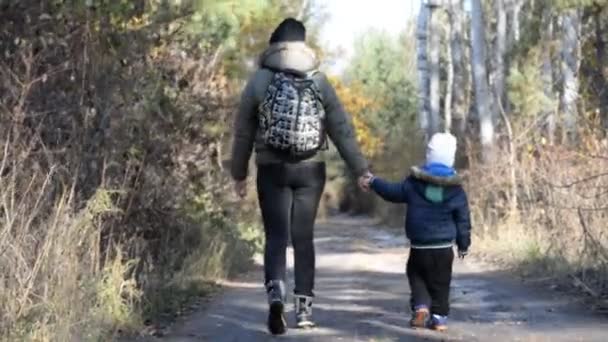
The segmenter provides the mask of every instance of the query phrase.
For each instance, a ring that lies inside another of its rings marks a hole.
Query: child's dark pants
[[[422,249],[414,248],[410,249],[410,253],[407,265],[407,274],[411,291],[411,298],[410,302],[413,312],[417,306],[425,306],[429,308],[432,314],[447,316],[449,313],[449,296],[452,273],[452,267],[454,256],[453,249],[451,248],[427,249]]]

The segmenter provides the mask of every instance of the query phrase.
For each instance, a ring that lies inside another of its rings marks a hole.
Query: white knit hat
[[[454,165],[457,142],[456,137],[449,133],[436,133],[431,138],[427,146],[426,159],[427,164],[436,163],[442,164],[449,167],[453,167]]]

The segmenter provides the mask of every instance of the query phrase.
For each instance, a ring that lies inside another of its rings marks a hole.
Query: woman
[[[324,74],[317,72],[319,62],[313,50],[305,44],[306,32],[304,25],[295,19],[290,18],[283,21],[271,35],[268,47],[259,60],[259,66],[244,88],[234,127],[231,173],[234,180],[236,193],[243,198],[246,194],[246,180],[248,173],[248,163],[254,148],[256,152],[258,198],[263,220],[266,240],[264,258],[265,287],[267,291],[269,304],[268,329],[273,334],[284,334],[287,328],[284,315],[286,260],[286,250],[290,233],[294,250],[295,272],[294,300],[297,325],[302,328],[315,326],[312,320],[312,304],[315,269],[315,255],[313,239],[314,222],[325,183],[326,171],[321,151],[327,134],[353,173],[360,178],[368,173],[368,164],[360,151],[350,117],[346,114],[333,88]],[[303,133],[296,130],[305,128],[309,131]],[[306,153],[289,153],[297,150]],[[295,118],[295,124],[289,120]]]

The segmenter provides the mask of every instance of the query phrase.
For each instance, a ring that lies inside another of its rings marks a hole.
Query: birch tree
[[[300,5],[300,8],[296,17],[299,20],[303,20],[306,13],[306,12],[310,10],[310,0],[303,0]]]
[[[429,4],[428,7],[430,11],[430,23],[428,31],[429,35],[429,46],[428,44],[429,58],[430,85],[429,94],[430,107],[429,118],[429,124],[427,134],[428,137],[439,131],[440,119],[440,103],[441,99],[440,84],[440,70],[441,34],[441,23],[438,11],[438,7],[434,4]]]
[[[485,162],[490,161],[493,147],[494,137],[494,124],[493,120],[494,116],[491,110],[487,79],[486,62],[486,49],[485,34],[484,15],[482,7],[481,0],[471,0],[471,42],[472,56],[471,60],[475,93],[476,108],[479,120],[480,132],[480,138],[482,146],[482,157]]]
[[[429,98],[430,84],[430,78],[428,64],[427,42],[428,38],[428,25],[429,25],[431,9],[427,5],[425,0],[421,0],[421,4],[417,24],[416,38],[417,42],[416,48],[417,52],[418,84],[419,89],[418,100],[418,121],[420,129],[426,136],[429,128],[430,96]]]
[[[496,40],[494,52],[494,62],[493,93],[498,110],[502,110],[506,108],[504,101],[505,99],[505,74],[506,70],[505,61],[507,46],[507,13],[505,9],[505,0],[494,0],[495,10],[497,19],[496,30]]]
[[[580,60],[579,43],[579,36],[581,20],[581,13],[578,8],[565,9],[561,16],[561,58],[561,70],[563,79],[562,92],[560,102],[560,106],[563,114],[564,134],[563,138],[564,142],[573,143],[576,139],[577,122],[578,120],[577,101],[579,97],[579,87],[578,72]]]
[[[553,66],[551,50],[551,46],[554,38],[553,29],[553,17],[551,7],[546,7],[543,12],[542,25],[542,71],[541,75],[542,79],[544,95],[552,104],[554,99],[553,78]],[[554,108],[545,108],[542,114],[546,119],[546,132],[550,145],[554,144],[556,124],[556,112]]]
[[[599,70],[596,75],[597,81],[597,96],[598,94],[600,104],[599,109],[602,126],[603,130],[608,130],[608,80],[606,75],[608,71],[608,68],[606,58],[606,43],[604,37],[604,24],[602,21],[601,15],[604,9],[600,7],[595,9],[593,17],[595,34],[596,59],[598,64]]]
[[[445,100],[444,111],[444,132],[451,132],[452,126],[453,87],[454,85],[454,66],[451,48],[451,42],[447,44],[447,51],[446,55],[447,61],[447,79]],[[451,39],[452,35],[451,23],[447,27],[447,35],[448,39]]]
[[[509,22],[508,39],[508,43],[510,47],[511,47],[520,41],[520,26],[520,17],[521,11],[524,1],[522,0],[502,0],[506,2],[507,20]]]
[[[467,106],[466,96],[467,88],[467,69],[465,63],[464,29],[463,0],[452,0],[448,7],[448,13],[450,22],[449,37],[449,53],[453,78],[451,86],[451,100],[446,102],[450,108],[450,117],[452,117],[456,125],[456,133],[460,135],[464,135],[466,126]]]

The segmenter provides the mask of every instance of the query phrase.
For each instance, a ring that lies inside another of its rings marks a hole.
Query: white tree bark
[[[429,124],[427,134],[428,137],[439,131],[440,121],[440,102],[441,98],[440,83],[440,70],[441,28],[441,24],[438,11],[436,7],[430,7],[429,43],[428,47],[429,51],[430,91],[429,95],[430,103]]]
[[[425,4],[425,0],[421,0],[420,11],[418,17],[416,37],[417,41],[417,57],[418,79],[419,94],[418,99],[418,103],[419,107],[418,112],[419,129],[426,135],[428,131],[429,127],[430,99],[429,95],[430,89],[430,80],[427,49],[428,45],[428,29],[430,18],[431,9]]]
[[[562,59],[561,66],[563,81],[563,86],[560,104],[563,114],[564,134],[564,140],[570,143],[574,142],[576,138],[577,123],[578,119],[577,103],[579,96],[579,87],[578,72],[580,60],[579,43],[579,38],[581,19],[581,12],[577,9],[570,9],[565,11],[561,18],[562,40],[562,53],[561,51]]]
[[[505,0],[494,0],[495,9],[497,21],[496,32],[496,40],[494,60],[493,94],[495,98],[495,104],[500,108],[506,108],[505,101],[505,76],[506,70],[505,61],[507,49],[507,13],[505,9]]]
[[[520,17],[521,9],[523,5],[523,1],[516,1],[513,12],[513,29],[514,41],[519,43],[520,39]]]
[[[600,70],[597,74],[597,80],[598,95],[600,99],[600,117],[603,129],[608,133],[608,85],[607,70],[608,68],[606,58],[606,42],[604,38],[605,25],[603,24],[602,13],[599,9],[594,13],[595,35],[596,57]]]
[[[303,20],[306,12],[309,8],[310,2],[310,0],[303,0],[300,6],[300,8],[296,17],[297,20]]]
[[[452,37],[452,27],[451,22],[447,27],[447,36],[450,41],[447,45],[447,51],[446,55],[447,61],[447,73],[446,92],[444,104],[444,132],[451,132],[452,126],[452,116],[453,98],[454,76],[454,64],[453,60],[451,39]]]
[[[450,59],[453,78],[451,89],[452,98],[451,102],[452,106],[451,115],[457,125],[456,130],[459,135],[464,135],[466,124],[467,102],[466,98],[467,86],[467,70],[465,62],[465,44],[464,29],[463,0],[453,0],[448,8],[448,12],[450,20]]]
[[[494,124],[493,120],[494,116],[491,110],[487,79],[486,62],[486,50],[484,17],[481,0],[471,0],[471,34],[472,56],[471,60],[473,75],[473,80],[475,91],[475,97],[477,113],[479,118],[480,132],[480,138],[482,146],[482,154],[485,162],[491,162],[494,139]]]
[[[508,33],[509,36],[508,39],[509,46],[511,47],[515,44],[520,41],[520,16],[521,12],[524,2],[523,0],[504,0],[508,14],[508,20],[510,27]]]
[[[542,71],[541,75],[542,79],[544,95],[550,100],[554,100],[553,79],[553,65],[551,55],[551,45],[554,38],[553,35],[553,20],[551,10],[548,8],[543,11],[542,26],[543,31],[542,36]],[[549,144],[554,145],[556,122],[556,110],[553,108],[546,108],[543,113],[543,115],[546,119],[546,132]]]

